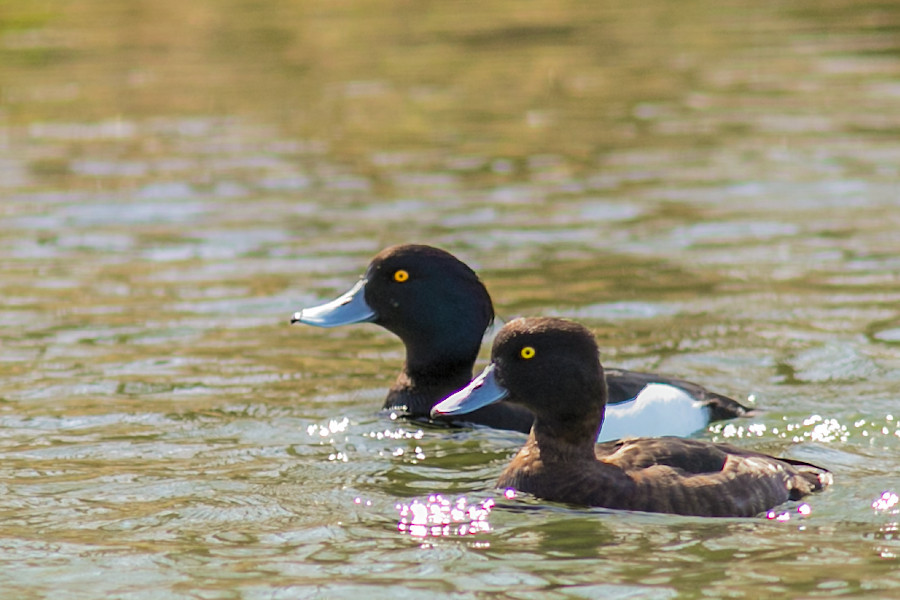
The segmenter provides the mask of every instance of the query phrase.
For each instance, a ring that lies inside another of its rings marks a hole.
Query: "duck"
[[[456,416],[501,401],[523,406],[536,416],[526,442],[501,474],[496,486],[533,495],[547,501],[590,507],[707,517],[752,517],[824,489],[834,481],[830,471],[808,463],[775,457],[726,444],[674,437],[640,437],[595,444],[598,431],[603,428],[608,392],[595,338],[582,324],[549,316],[515,319],[502,327],[493,344],[490,364],[469,385],[440,402],[431,410],[434,417]]]
[[[372,259],[361,278],[350,290],[331,301],[295,312],[290,322],[326,328],[359,323],[373,323],[397,335],[405,346],[405,359],[398,376],[388,391],[383,409],[410,418],[428,418],[435,404],[470,382],[482,340],[495,318],[492,300],[485,286],[472,268],[445,250],[424,244],[402,244],[385,248]],[[663,375],[608,368],[606,375],[609,396],[606,435],[625,436],[667,435],[688,436],[707,427],[710,422],[749,415],[751,409],[728,397],[711,391],[696,383]],[[526,408],[504,402],[467,414],[465,422],[526,433],[530,432],[533,417]]]

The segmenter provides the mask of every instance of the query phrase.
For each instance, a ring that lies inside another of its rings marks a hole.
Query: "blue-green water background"
[[[891,493],[900,492],[900,4],[879,1],[415,2],[244,0],[83,2],[7,0],[0,2],[0,570],[2,596],[22,598],[619,598],[898,597],[898,507]],[[503,317],[552,313],[577,318],[597,333],[606,364],[682,375],[765,409],[752,419],[697,435],[823,464],[835,472],[834,489],[774,514],[781,519],[709,520],[573,509],[499,495],[491,484],[524,436],[508,432],[444,429],[389,419],[377,410],[403,356],[398,340],[371,325],[325,331],[287,325],[291,312],[347,290],[381,247],[409,240],[446,247],[479,270]]]

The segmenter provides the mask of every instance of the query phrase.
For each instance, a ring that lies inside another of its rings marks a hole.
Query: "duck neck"
[[[543,450],[541,454],[545,461],[549,459],[562,461],[585,460],[595,461],[595,446],[598,432],[600,425],[598,421],[602,419],[602,413],[597,415],[598,420],[581,418],[563,419],[543,419],[539,416],[536,418],[530,434],[530,443]]]
[[[464,387],[472,380],[474,357],[472,360],[444,361],[437,363],[414,365],[407,361],[390,390],[383,408],[392,410],[399,409],[414,417],[429,417],[431,408],[446,397]]]
[[[467,370],[470,376],[480,347],[481,339],[480,335],[474,338],[470,335],[461,333],[454,337],[445,332],[414,340],[403,339],[405,350],[405,358],[403,369],[412,378],[423,379],[447,377],[447,373],[455,373]]]

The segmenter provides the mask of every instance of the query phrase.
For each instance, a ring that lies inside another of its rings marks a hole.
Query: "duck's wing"
[[[716,517],[744,517],[757,515],[790,500],[795,500],[822,489],[832,482],[828,470],[800,461],[784,460],[726,445],[679,438],[639,438],[596,445],[597,460],[550,460],[546,447],[543,453],[531,439],[502,474],[498,483],[502,487],[511,487],[551,501],[617,509]]]
[[[715,444],[678,438],[641,438],[598,449],[612,452],[598,457],[602,463],[621,469],[635,484],[627,507],[634,509],[704,516],[750,516],[763,512],[788,500],[795,500],[822,489],[831,483],[831,475],[827,470],[805,462],[778,458],[724,444]]]
[[[629,472],[636,471],[659,465],[665,465],[686,473],[713,473],[721,471],[728,457],[729,446],[718,444],[712,444],[704,441],[674,437],[661,437],[657,438],[632,438],[596,445],[595,450],[596,457],[603,462],[610,464]]]
[[[615,404],[633,399],[649,384],[658,383],[669,385],[683,390],[697,401],[702,403],[710,409],[710,421],[730,419],[751,414],[751,409],[731,398],[712,391],[696,383],[681,379],[658,374],[632,371],[614,368],[606,368],[605,373],[609,394],[609,404]]]

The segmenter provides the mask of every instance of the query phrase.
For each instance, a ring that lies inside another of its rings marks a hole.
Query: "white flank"
[[[709,410],[680,388],[664,384],[649,384],[632,400],[607,407],[604,422],[597,441],[608,441],[629,437],[688,436],[706,427],[709,421]]]

